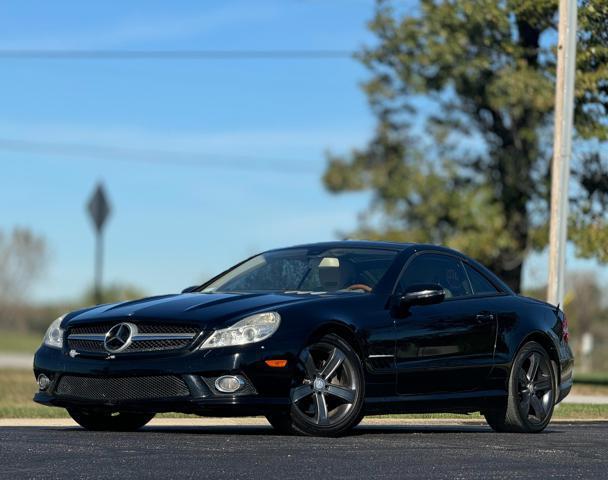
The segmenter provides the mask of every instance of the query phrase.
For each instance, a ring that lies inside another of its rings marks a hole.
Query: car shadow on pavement
[[[451,434],[458,433],[493,433],[489,427],[473,425],[432,425],[427,426],[423,425],[391,426],[364,425],[356,428],[347,434],[346,437],[398,434],[434,434],[447,433]],[[286,436],[267,426],[202,426],[198,425],[188,426],[153,426],[145,427],[133,434],[158,433],[169,434],[219,435],[268,436]],[[61,430],[87,432],[79,427],[62,427]]]
[[[413,425],[360,425],[343,437],[354,437],[384,435],[440,434],[464,434],[517,435],[508,433],[498,434],[492,431],[487,425]],[[263,425],[221,425],[203,426],[199,425],[185,426],[152,425],[147,426],[136,432],[130,432],[131,435],[140,435],[148,433],[161,434],[179,434],[229,436],[288,436],[275,431],[272,427]],[[89,432],[79,427],[44,427],[40,429],[49,431],[58,430],[69,432],[88,434],[111,435],[115,432]],[[562,433],[559,426],[551,426],[539,435]],[[41,428],[39,427],[13,427],[17,428]]]

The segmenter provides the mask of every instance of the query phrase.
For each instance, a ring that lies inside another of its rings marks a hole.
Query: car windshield
[[[205,286],[202,293],[225,292],[331,292],[348,290],[362,292],[370,292],[386,273],[398,253],[390,250],[362,248],[338,248],[321,250],[309,249],[290,249],[267,252],[254,257],[229,271]]]

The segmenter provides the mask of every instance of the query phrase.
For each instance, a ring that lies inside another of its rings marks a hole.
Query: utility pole
[[[94,280],[94,289],[95,303],[99,304],[103,303],[102,286],[103,255],[103,228],[111,210],[104,187],[102,183],[98,183],[87,205],[87,208],[95,229],[95,257]]]
[[[554,140],[552,166],[549,251],[548,301],[554,305],[563,304],[564,294],[565,261],[567,238],[568,206],[568,193],[570,162],[572,146],[573,112],[576,61],[577,0],[559,0],[559,20],[558,37]]]

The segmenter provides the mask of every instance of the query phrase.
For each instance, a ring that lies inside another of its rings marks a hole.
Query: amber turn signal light
[[[282,368],[286,366],[288,362],[286,361],[288,360],[266,360],[265,363],[267,366],[275,368]]]

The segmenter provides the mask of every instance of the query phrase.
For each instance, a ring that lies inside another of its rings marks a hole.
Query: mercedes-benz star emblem
[[[111,353],[119,353],[127,349],[132,342],[133,337],[137,332],[137,327],[133,323],[121,323],[114,326],[108,331],[105,337],[104,344],[106,350]]]

